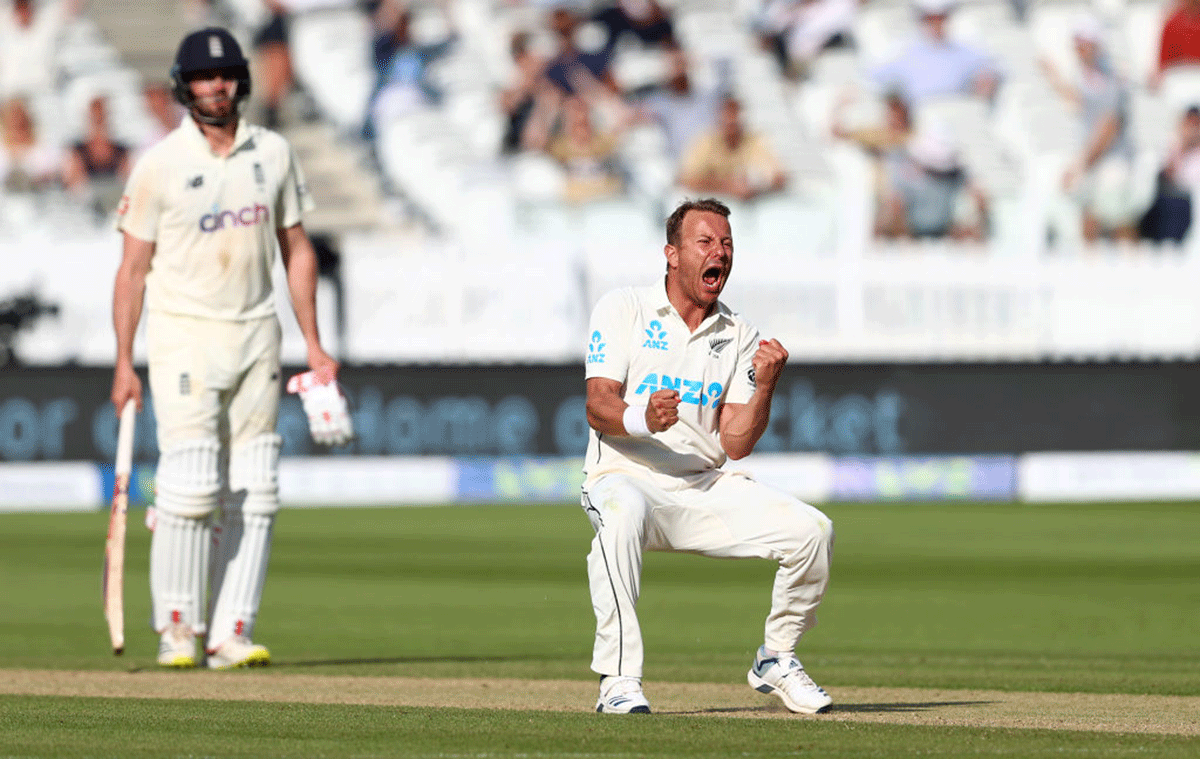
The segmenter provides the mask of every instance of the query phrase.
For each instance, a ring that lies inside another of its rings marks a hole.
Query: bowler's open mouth
[[[705,269],[702,274],[702,280],[706,287],[711,288],[716,288],[719,284],[724,270],[720,266],[714,265]]]

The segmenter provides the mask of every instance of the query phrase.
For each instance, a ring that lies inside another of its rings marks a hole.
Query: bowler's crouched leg
[[[267,433],[233,446],[230,455],[229,477],[230,493],[222,507],[221,518],[216,540],[212,590],[214,600],[207,649],[211,652],[232,636],[251,637],[261,598],[270,551],[274,520],[280,506],[278,496],[278,464],[281,439],[277,434]]]
[[[648,527],[650,506],[644,493],[627,478],[619,475],[605,475],[587,486],[583,495],[582,504],[596,532],[588,558],[589,582],[597,624],[592,669],[600,674],[641,677],[644,654],[636,608],[640,590],[640,575]]]
[[[786,517],[775,522],[776,538],[773,552],[779,563],[773,586],[772,607],[765,626],[765,642],[768,648],[778,651],[791,651],[805,631],[812,628],[817,622],[816,609],[823,599],[829,580],[834,539],[833,523],[825,514],[807,504],[791,498],[784,511]]]
[[[154,628],[161,633],[173,625],[184,625],[197,635],[205,630],[204,600],[210,549],[210,516],[218,502],[220,482],[218,459],[219,445],[215,439],[200,439],[175,443],[161,453],[156,475],[155,525],[151,545],[150,573]]]

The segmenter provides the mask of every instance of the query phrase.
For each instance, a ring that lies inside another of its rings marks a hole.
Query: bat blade
[[[122,410],[119,424],[117,448],[114,471],[114,489],[105,548],[105,558],[103,578],[103,594],[104,614],[107,622],[114,655],[122,655],[124,647],[124,621],[123,592],[127,514],[130,478],[132,467],[136,405],[131,398]]]

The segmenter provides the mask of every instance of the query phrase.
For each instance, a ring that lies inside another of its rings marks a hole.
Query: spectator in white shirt
[[[870,76],[882,90],[898,90],[909,103],[917,105],[939,97],[976,96],[991,100],[1000,82],[1000,74],[996,65],[985,52],[949,39],[946,27],[957,0],[916,0],[914,7],[922,23],[922,34],[902,55],[872,71]]]
[[[0,16],[0,98],[22,97],[28,99],[36,99],[53,93],[55,85],[57,51],[60,37],[68,22],[78,13],[79,0],[60,0],[38,3],[33,0],[13,0],[10,8]]]
[[[1133,172],[1135,149],[1129,130],[1130,117],[1127,86],[1114,71],[1103,45],[1103,27],[1093,16],[1084,16],[1076,21],[1073,31],[1073,41],[1080,63],[1080,79],[1074,83],[1067,83],[1048,60],[1042,60],[1042,66],[1053,87],[1079,111],[1084,133],[1084,149],[1068,166],[1062,177],[1062,189],[1080,203],[1083,211],[1082,232],[1085,241],[1092,242],[1103,236],[1130,241],[1136,239],[1138,221],[1152,199],[1139,199],[1134,191]]]
[[[859,0],[768,0],[755,24],[764,41],[775,53],[786,75],[793,77],[801,76],[821,52],[827,48],[851,43],[853,25],[859,6]]]
[[[714,127],[721,104],[721,94],[717,88],[697,88],[689,74],[689,61],[681,48],[675,47],[670,50],[670,74],[663,87],[647,95],[638,105],[639,118],[656,122],[665,133],[667,149],[673,161],[678,162],[686,150],[699,135]]]

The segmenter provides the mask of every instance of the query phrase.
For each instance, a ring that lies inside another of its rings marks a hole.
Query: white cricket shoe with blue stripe
[[[600,688],[600,696],[596,706],[596,711],[601,713],[636,714],[647,714],[651,712],[650,706],[642,690],[641,682],[639,678],[617,676],[606,676],[601,679]]]
[[[769,656],[764,646],[757,651],[754,664],[747,674],[748,684],[757,691],[777,695],[791,712],[813,714],[829,711],[833,699],[808,676],[799,660],[792,653]]]

